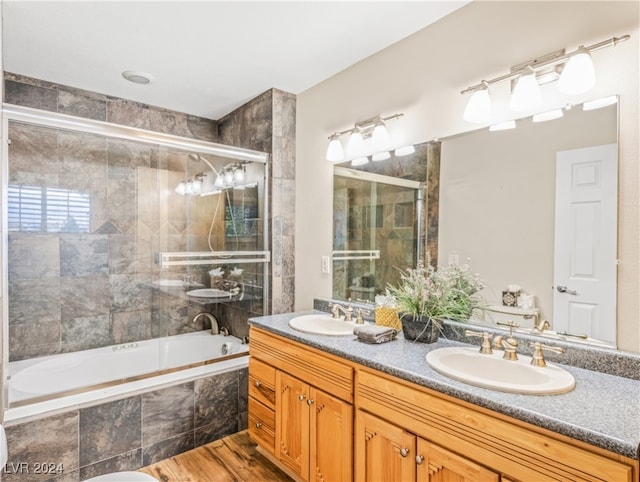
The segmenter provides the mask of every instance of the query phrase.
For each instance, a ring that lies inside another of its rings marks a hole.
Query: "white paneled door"
[[[556,158],[555,248],[554,253],[554,313],[553,326],[555,330],[586,335],[613,345],[616,341],[617,216],[617,143],[594,147],[558,152]]]

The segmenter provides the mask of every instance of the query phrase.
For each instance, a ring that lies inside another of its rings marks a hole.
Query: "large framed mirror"
[[[431,145],[438,149],[439,166],[431,172],[438,177],[425,185],[425,217],[427,249],[441,266],[453,262],[468,263],[487,283],[483,295],[489,309],[473,321],[492,324],[503,316],[518,318],[518,314],[528,313],[531,325],[547,319],[554,330],[579,335],[587,335],[598,344],[614,347],[616,340],[616,268],[618,103],[597,109],[584,111],[582,105],[564,110],[563,117],[546,122],[533,122],[532,118],[519,119],[515,129],[496,131],[483,128],[419,145],[408,163],[425,180],[428,161],[426,146]],[[573,202],[561,193],[570,192],[572,184],[595,184],[609,182],[605,195],[610,199],[603,203],[585,197]],[[521,307],[505,307],[502,298],[503,291],[514,288],[515,284],[529,296],[531,311]],[[599,300],[582,300],[572,292],[583,294],[588,291],[604,294]],[[403,159],[392,159],[399,177],[407,178],[411,175],[400,167]],[[576,155],[596,157],[565,168]],[[606,155],[611,158],[606,165],[597,163]],[[334,289],[334,296],[339,297],[341,291]],[[606,278],[598,288],[596,281]],[[382,169],[382,163],[376,163],[376,169]]]

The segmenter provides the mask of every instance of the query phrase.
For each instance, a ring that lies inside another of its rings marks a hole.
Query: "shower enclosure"
[[[209,329],[202,317],[193,323],[195,313],[210,312],[238,341],[248,334],[247,317],[267,313],[268,273],[269,268],[267,154],[249,150],[10,105],[4,107],[3,137],[11,142],[4,145],[2,173],[3,292],[5,409],[12,404],[9,387],[18,367],[59,354],[111,347],[114,351],[135,349],[137,342]],[[115,371],[99,383],[119,383],[121,376]]]
[[[388,284],[396,284],[400,278],[400,270],[415,266],[421,255],[424,237],[423,185],[419,182],[340,167],[334,167],[333,244],[333,298],[374,301],[375,295],[384,292]]]

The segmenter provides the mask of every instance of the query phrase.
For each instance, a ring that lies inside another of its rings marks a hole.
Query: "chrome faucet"
[[[220,333],[218,321],[213,315],[207,312],[201,312],[194,316],[191,322],[195,323],[200,317],[205,317],[210,323],[211,327],[210,331],[212,335],[216,335]]]

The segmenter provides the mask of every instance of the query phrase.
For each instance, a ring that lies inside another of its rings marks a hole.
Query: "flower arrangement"
[[[466,321],[470,317],[473,309],[480,307],[482,303],[482,299],[478,293],[485,286],[477,274],[472,273],[468,265],[449,265],[436,270],[427,260],[427,265],[419,261],[417,268],[408,269],[402,272],[400,283],[396,286],[391,285],[387,286],[387,292],[396,299],[405,326],[404,319],[408,317],[423,324],[431,323],[433,331],[439,332],[442,327],[442,320],[447,319]],[[407,333],[405,329],[405,338]]]

